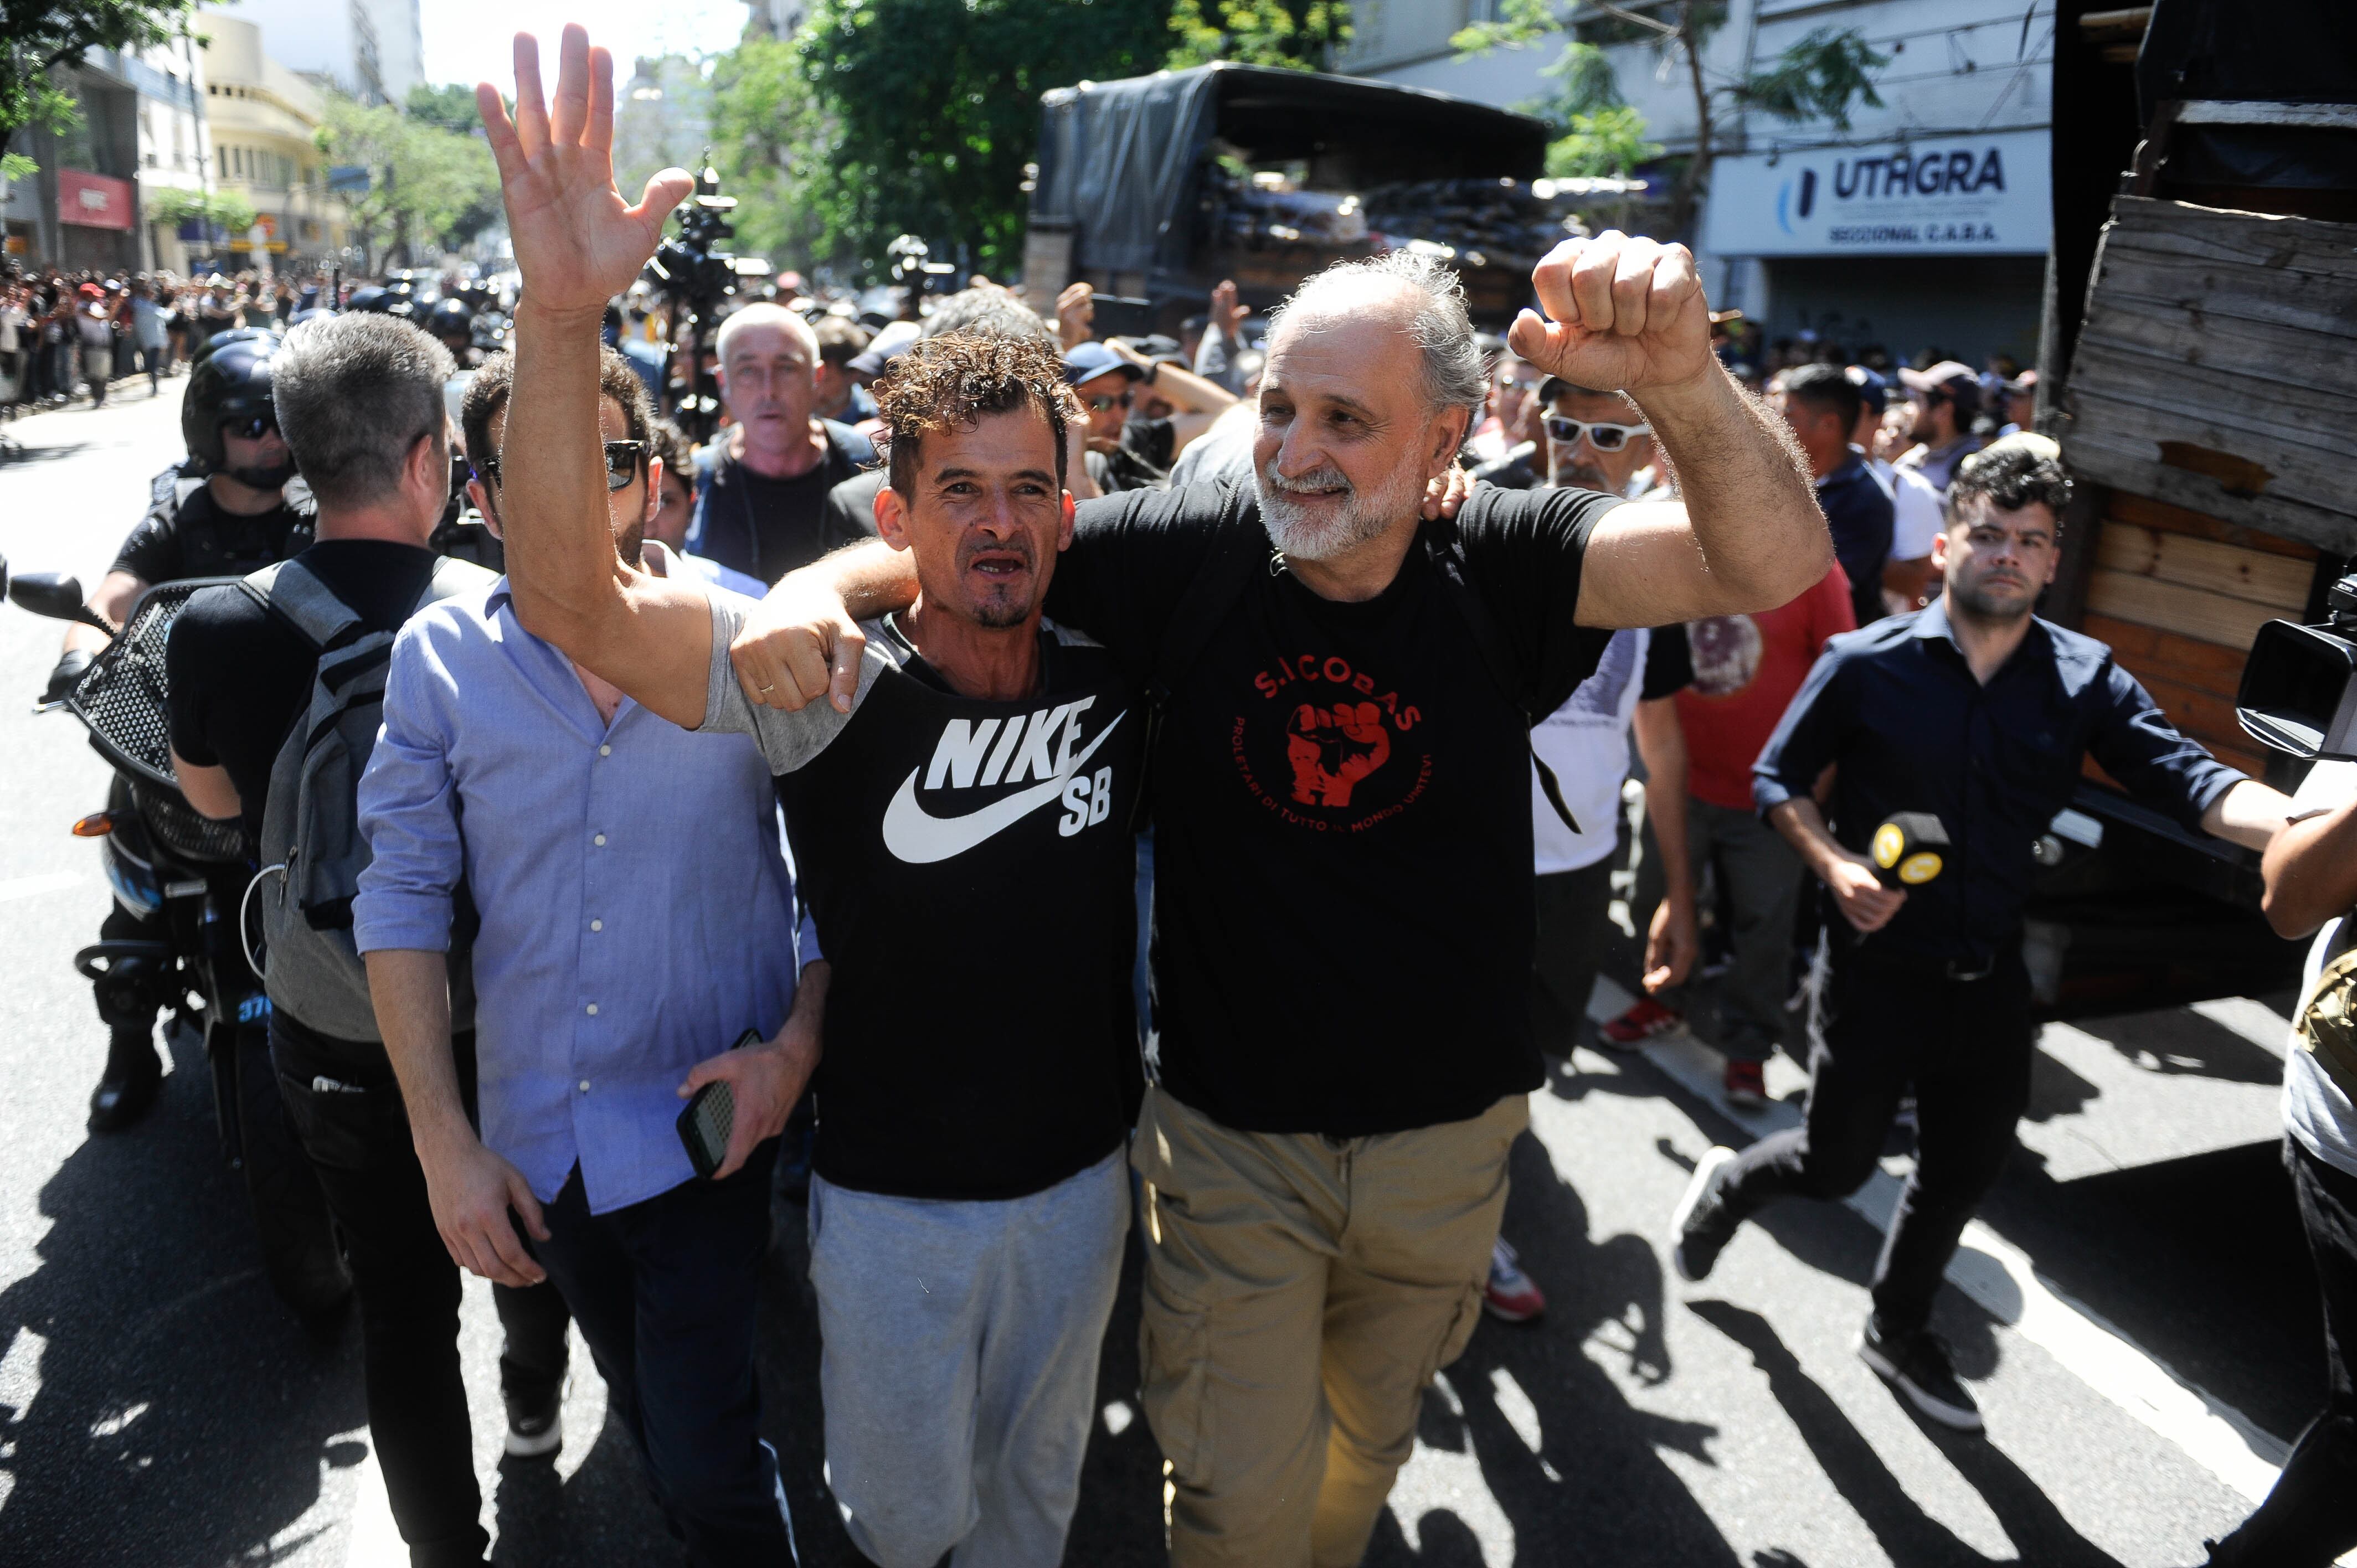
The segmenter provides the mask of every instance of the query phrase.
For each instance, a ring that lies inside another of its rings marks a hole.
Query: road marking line
[[[2254,1504],[2271,1490],[2289,1447],[2217,1399],[2178,1376],[2113,1325],[2042,1278],[2027,1254],[1976,1219],[1967,1225],[1958,1253],[1946,1270],[1946,1279],[1994,1317],[2039,1346],[2093,1391],[2113,1402]],[[1646,1046],[1641,1054],[1680,1086],[1758,1138],[1801,1123],[1799,1109],[1775,1101],[1760,1112],[1739,1112],[1725,1100],[1721,1056],[1683,1030]],[[1887,1230],[1903,1184],[1886,1168],[1844,1203],[1880,1231]],[[1607,998],[1605,981],[1590,1010],[1611,1017],[1627,1006],[1626,993],[1612,986],[1618,1004]]]
[[[0,902],[6,902],[62,890],[78,885],[86,879],[81,873],[52,873],[0,881]]]

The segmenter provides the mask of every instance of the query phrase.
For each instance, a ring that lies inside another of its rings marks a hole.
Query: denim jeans
[[[773,1568],[794,1561],[774,1455],[757,1435],[759,1405],[753,1346],[759,1273],[768,1245],[774,1139],[725,1182],[694,1178],[656,1197],[602,1214],[590,1213],[577,1165],[543,1215],[552,1236],[531,1246],[568,1304],[608,1386],[609,1406],[640,1447],[658,1503],[696,1568],[750,1563]]]

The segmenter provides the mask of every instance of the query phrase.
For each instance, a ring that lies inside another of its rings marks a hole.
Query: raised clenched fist
[[[1299,704],[1287,726],[1287,750],[1295,779],[1293,798],[1301,803],[1333,808],[1348,808],[1356,784],[1381,768],[1388,758],[1391,745],[1379,705],[1372,702],[1351,703],[1345,702],[1326,709],[1310,703]]]

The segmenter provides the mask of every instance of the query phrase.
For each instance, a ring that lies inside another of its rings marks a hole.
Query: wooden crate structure
[[[2121,195],[2104,233],[2064,399],[2063,455],[2076,478],[2098,485],[2093,540],[2065,544],[2083,552],[2083,630],[2108,642],[2178,725],[2230,764],[2261,776],[2267,757],[2235,723],[2233,708],[2243,663],[2259,626],[2270,618],[2301,619],[2314,604],[2318,574],[2357,553],[2357,225]]]
[[[2273,618],[2299,619],[2307,607],[2319,553],[2314,547],[2123,491],[2106,494],[2096,527],[2082,629],[2111,645],[2122,665],[2137,677],[2177,725],[2227,763],[2256,777],[2265,773],[2266,757],[2234,720],[2234,698],[2245,658],[2259,626]]]

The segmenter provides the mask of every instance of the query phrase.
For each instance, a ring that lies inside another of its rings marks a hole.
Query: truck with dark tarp
[[[1542,177],[1548,129],[1540,119],[1466,99],[1393,83],[1227,64],[1051,91],[1043,96],[1037,173],[1031,188],[1024,281],[1033,300],[1051,300],[1071,281],[1087,280],[1100,295],[1150,300],[1156,328],[1168,332],[1223,279],[1235,280],[1243,301],[1265,314],[1304,278],[1336,259],[1407,246],[1428,248],[1460,269],[1478,320],[1501,326],[1527,301],[1531,269],[1557,241],[1580,230],[1576,207],[1617,199],[1641,186],[1614,181],[1550,181]]]

